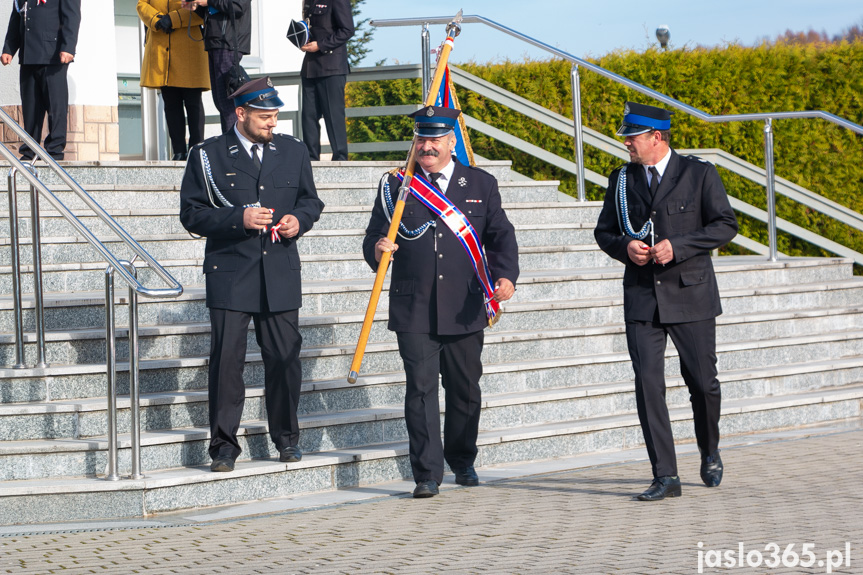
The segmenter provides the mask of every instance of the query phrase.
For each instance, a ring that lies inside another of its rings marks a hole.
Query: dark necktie
[[[436,173],[429,173],[429,177],[433,186],[439,190],[443,192],[442,188],[441,187],[438,183],[438,179],[442,177],[443,174],[439,172],[434,172]]]
[[[649,186],[651,197],[655,196],[657,189],[659,185],[659,175],[657,170],[655,166],[649,167],[649,171],[651,175],[651,181]]]
[[[262,164],[260,158],[258,154],[258,146],[253,144],[252,149],[252,157],[253,163],[257,170],[260,171]]]

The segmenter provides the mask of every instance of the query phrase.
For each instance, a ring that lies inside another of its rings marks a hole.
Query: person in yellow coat
[[[187,150],[204,139],[205,114],[201,93],[210,87],[207,56],[204,47],[201,28],[203,19],[193,11],[181,10],[181,0],[138,0],[137,13],[147,29],[140,85],[144,87],[161,89],[168,131],[174,153],[172,159],[176,161],[186,161]],[[184,110],[188,118],[189,136],[187,149]]]

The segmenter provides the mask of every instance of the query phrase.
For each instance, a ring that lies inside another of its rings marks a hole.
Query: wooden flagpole
[[[356,382],[373,322],[391,256],[390,252],[383,252],[379,263],[373,288],[356,348],[347,381],[352,384]],[[453,20],[447,25],[447,36],[437,63],[434,76],[425,99],[424,106],[429,106],[435,103],[453,45],[454,39],[460,32],[460,23],[462,19],[461,9]],[[399,195],[393,212],[387,237],[391,242],[395,242],[414,171],[414,165],[416,158],[417,136],[415,135],[412,142],[405,168],[405,177],[399,189]]]

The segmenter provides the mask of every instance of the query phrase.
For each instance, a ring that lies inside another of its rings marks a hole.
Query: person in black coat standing
[[[233,103],[228,87],[229,71],[233,65],[236,52],[239,59],[251,52],[251,0],[183,0],[183,8],[193,10],[204,19],[204,47],[208,54],[211,91],[214,103],[220,114],[222,133],[226,132],[234,126],[237,120]]]
[[[665,395],[664,358],[667,336],[671,337],[679,355],[682,375],[690,393],[696,438],[702,459],[701,478],[708,487],[719,486],[724,469],[719,453],[720,384],[717,378],[715,343],[716,318],[722,310],[710,251],[730,242],[738,231],[737,221],[715,166],[693,156],[681,156],[669,147],[671,113],[658,107],[626,102],[623,124],[618,131],[629,151],[631,162],[613,172],[594,234],[600,249],[624,264],[624,313],[628,347],[634,371],[637,409],[654,477],[653,483],[638,499],[655,500],[682,495]]]
[[[302,90],[302,119],[303,140],[307,146],[312,160],[320,160],[320,133],[319,120],[323,117],[332,151],[332,161],[348,160],[348,147],[345,120],[345,94],[346,76],[349,72],[347,42],[355,33],[350,0],[303,0],[303,18],[309,22],[310,41],[300,48],[306,53],[301,68]]]
[[[14,0],[11,14],[0,61],[4,65],[9,65],[15,53],[19,51],[20,74],[19,78],[24,129],[37,143],[41,142],[42,130],[45,114],[48,113],[48,133],[44,141],[44,147],[48,154],[56,160],[63,160],[66,143],[69,94],[67,80],[68,64],[74,60],[81,19],[81,0]],[[24,143],[19,150],[22,160],[32,160],[36,154]]]
[[[389,329],[395,331],[406,374],[405,417],[409,438],[410,461],[416,486],[413,495],[419,498],[435,496],[443,479],[444,459],[460,485],[478,485],[478,477],[474,468],[481,406],[480,378],[482,374],[481,354],[484,340],[484,328],[489,325],[485,296],[472,261],[460,240],[447,224],[411,193],[407,197],[397,244],[387,240],[389,223],[400,182],[394,172],[383,175],[363,243],[364,259],[376,271],[383,252],[394,252],[389,293]],[[452,155],[456,141],[453,131],[459,111],[429,106],[412,114],[416,121],[417,173],[436,186],[465,217],[485,249],[486,262],[495,289],[493,299],[501,303],[512,297],[519,274],[518,249],[514,229],[502,207],[496,178],[480,169],[460,164]],[[438,377],[446,391],[444,442],[441,446]]]
[[[265,397],[270,436],[284,463],[301,460],[297,411],[302,376],[299,356],[302,339],[298,327],[298,310],[301,305],[301,278],[297,239],[310,230],[325,207],[318,197],[307,152],[302,142],[288,135],[274,134],[279,109],[283,104],[268,77],[249,82],[233,94],[238,122],[229,132],[192,147],[181,186],[181,223],[189,231],[207,238],[205,253],[206,303],[210,311],[212,337],[208,379],[211,438],[209,449],[213,472],[231,471],[241,450],[236,437],[246,393],[243,378],[249,322],[254,318],[256,338],[261,350],[265,373]]]

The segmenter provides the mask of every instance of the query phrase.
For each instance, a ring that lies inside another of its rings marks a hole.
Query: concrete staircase
[[[201,270],[204,242],[185,233],[177,217],[182,166],[170,163],[72,164],[68,171],[187,288],[177,301],[140,301],[143,480],[105,481],[107,431],[104,323],[104,264],[61,217],[42,206],[43,263],[49,367],[42,369],[0,369],[0,524],[127,517],[379,483],[410,476],[402,405],[404,379],[393,333],[386,331],[386,296],[382,300],[357,385],[345,382],[374,277],[361,258],[361,240],[379,177],[390,165],[378,162],[320,163],[314,167],[320,195],[327,205],[320,222],[299,244],[303,256],[304,306],[301,311],[304,385],[300,407],[302,463],[278,463],[266,433],[260,355],[250,332],[246,374],[247,402],[240,434],[244,452],[233,474],[209,473],[206,380],[209,328]],[[627,448],[641,444],[622,320],[621,266],[596,249],[591,232],[601,205],[568,201],[553,182],[513,181],[506,161],[483,165],[498,177],[508,215],[518,229],[523,275],[500,323],[486,335],[484,393],[478,466],[484,466]],[[718,354],[723,393],[722,433],[729,435],[859,417],[863,406],[863,278],[853,276],[850,261],[838,258],[785,260],[772,264],[759,257],[725,257],[715,260],[725,312],[718,320]],[[14,364],[14,338],[7,212],[0,217],[0,322],[0,365]],[[693,439],[688,396],[669,342],[669,402],[678,440]],[[129,474],[129,403],[120,397],[120,470]],[[21,224],[22,262],[30,264],[29,224]],[[35,363],[35,335],[27,334],[27,364]],[[32,299],[25,295],[25,325],[33,329]],[[19,209],[28,216],[29,204],[22,193]],[[31,293],[32,277],[25,273],[23,290]],[[81,202],[62,192],[58,194],[74,206]],[[128,351],[121,340],[117,350],[123,359]],[[125,321],[126,307],[120,306],[117,317]],[[145,271],[144,284],[158,285]],[[104,226],[84,216],[96,231]],[[128,393],[125,373],[118,384]]]

